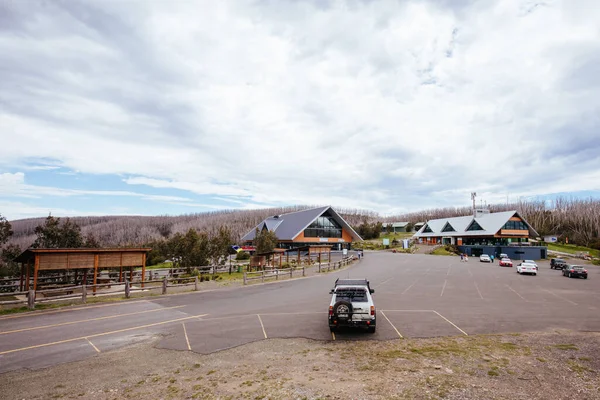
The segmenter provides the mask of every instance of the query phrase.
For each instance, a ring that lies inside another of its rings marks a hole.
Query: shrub
[[[246,260],[250,259],[250,254],[244,251],[239,251],[236,256],[236,260]]]

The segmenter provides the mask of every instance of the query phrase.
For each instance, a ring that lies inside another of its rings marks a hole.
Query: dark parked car
[[[550,261],[550,268],[553,269],[563,269],[567,264],[565,260],[558,258],[552,258]]]
[[[586,269],[582,266],[574,265],[567,265],[563,270],[563,276],[567,276],[570,278],[575,277],[579,278],[580,277],[584,277],[582,278],[587,279],[588,275],[588,273]]]

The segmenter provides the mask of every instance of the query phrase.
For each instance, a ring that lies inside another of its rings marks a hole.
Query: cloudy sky
[[[487,0],[351,1],[146,1],[0,0],[0,213],[11,219],[48,215],[143,214],[177,214],[227,209],[303,204],[340,206],[367,209],[387,214],[469,204],[471,190],[488,203],[525,198],[550,198],[559,194],[600,198],[600,3],[596,0]]]

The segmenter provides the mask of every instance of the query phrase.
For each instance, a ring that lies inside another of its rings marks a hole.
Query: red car
[[[503,267],[501,266],[509,267],[513,267],[513,265],[512,261],[508,258],[502,258],[499,263],[500,266]]]

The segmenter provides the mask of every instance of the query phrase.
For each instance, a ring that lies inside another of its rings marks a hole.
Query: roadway
[[[387,340],[404,338],[463,335],[567,329],[586,331],[600,331],[600,313],[596,305],[600,300],[600,267],[590,266],[589,280],[564,278],[559,271],[550,270],[547,262],[540,262],[539,276],[522,276],[515,273],[515,268],[502,268],[495,264],[480,263],[473,257],[467,264],[455,257],[368,252],[360,262],[344,270],[308,278],[210,291],[162,296],[124,302],[99,304],[4,316],[0,317],[0,373],[25,368],[41,368],[89,357],[142,341],[157,340],[157,347],[206,354],[251,342],[271,338],[303,337],[318,340]],[[368,278],[375,291],[374,297],[377,308],[377,332],[373,334],[353,331],[330,333],[327,323],[327,310],[330,299],[329,291],[336,277]]]

